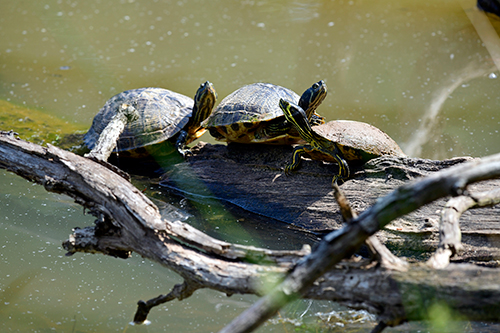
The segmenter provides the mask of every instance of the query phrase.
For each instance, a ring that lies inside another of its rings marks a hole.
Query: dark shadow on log
[[[206,198],[218,199],[241,208],[251,213],[271,218],[312,232],[320,236],[342,227],[342,215],[334,197],[330,182],[332,175],[337,172],[337,165],[304,159],[300,171],[286,177],[283,170],[291,157],[292,148],[284,146],[269,146],[264,149],[258,145],[231,144],[227,146],[200,143],[191,150],[195,153],[186,162],[172,165],[165,175],[161,185],[195,200]],[[467,157],[438,161],[410,158],[381,157],[370,161],[363,166],[351,166],[352,176],[341,187],[354,210],[362,212],[375,203],[377,199],[406,183],[472,159]],[[433,202],[393,221],[376,235],[394,254],[426,260],[438,247],[441,210],[445,207],[447,199],[443,198]],[[463,240],[463,251],[454,259],[471,262],[495,259],[500,260],[500,224],[496,221],[500,214],[500,206],[484,210],[470,210],[460,218]],[[500,186],[499,179],[469,186],[472,193],[492,190]]]

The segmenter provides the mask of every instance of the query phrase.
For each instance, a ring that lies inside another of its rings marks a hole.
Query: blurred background
[[[39,143],[54,142],[66,134],[87,131],[93,117],[110,97],[124,90],[149,86],[162,87],[193,97],[200,83],[208,80],[213,83],[221,100],[242,85],[263,81],[285,86],[300,94],[314,82],[324,79],[329,89],[328,96],[318,110],[327,120],[346,119],[368,122],[389,134],[409,156],[437,159],[468,155],[478,157],[500,152],[500,82],[498,66],[500,59],[500,18],[477,11],[473,0],[370,1],[366,0],[302,1],[217,0],[203,1],[80,0],[14,1],[0,0],[0,130],[17,130],[23,138]],[[216,332],[257,298],[250,296],[227,296],[211,291],[199,291],[190,299],[165,305],[152,311],[149,326],[129,327],[137,300],[151,298],[167,291],[181,279],[165,269],[136,257],[126,261],[93,255],[65,257],[60,245],[75,226],[91,225],[94,220],[68,198],[48,193],[16,176],[0,170],[0,259],[0,328],[5,331],[110,332],[155,332],[175,329],[184,332]],[[301,327],[309,319],[317,331],[339,329],[346,323],[370,322],[370,318],[361,319],[330,303],[301,301],[284,313],[281,321],[270,322],[258,332],[285,332]],[[214,220],[237,221],[230,211],[212,208],[209,213]],[[163,194],[167,207],[183,208],[183,198]],[[316,312],[342,314],[343,318],[326,324]],[[281,234],[273,234],[266,230],[265,234],[278,240]],[[208,133],[200,140],[215,142]],[[152,186],[152,193],[162,191]],[[287,235],[281,237],[288,246]]]

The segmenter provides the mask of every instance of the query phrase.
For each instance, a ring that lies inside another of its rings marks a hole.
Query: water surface
[[[321,78],[329,87],[328,97],[318,111],[329,120],[346,119],[368,122],[382,129],[395,139],[410,156],[438,159],[467,155],[478,157],[500,152],[500,82],[498,68],[500,19],[482,16],[474,9],[474,1],[388,1],[235,1],[223,0],[201,1],[110,1],[33,0],[27,1],[2,1],[0,15],[0,101],[63,120],[56,130],[62,133],[88,129],[95,114],[108,98],[124,90],[148,86],[164,87],[192,97],[201,82],[208,80],[214,83],[220,100],[242,85],[262,81],[286,86],[299,94]],[[150,316],[151,326],[137,328],[128,326],[135,309],[135,302],[166,292],[181,279],[173,273],[135,256],[126,261],[94,255],[65,256],[60,245],[75,226],[91,225],[94,221],[68,198],[48,193],[18,177],[2,171],[0,175],[0,257],[0,326],[3,331],[58,331],[62,332],[155,331],[175,330],[189,332],[216,332],[256,299],[252,296],[234,296],[230,298],[213,291],[199,291],[192,298],[155,309]],[[216,217],[197,220],[198,225],[220,230],[221,234],[244,243],[259,243],[263,234],[273,239],[272,229],[259,225],[260,233],[239,232],[232,236],[225,225],[243,223],[223,208],[211,212]],[[29,126],[30,117],[23,114],[17,124],[0,118],[0,130]],[[269,323],[261,332],[283,332],[287,326]],[[165,202],[183,208],[182,198],[166,195]],[[318,305],[320,311],[326,312],[339,309],[327,303]],[[289,245],[292,234],[273,238]],[[215,142],[206,134],[201,140]],[[303,310],[294,310],[296,319]]]

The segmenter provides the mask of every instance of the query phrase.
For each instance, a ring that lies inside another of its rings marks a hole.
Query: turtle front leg
[[[181,130],[177,139],[176,142],[175,146],[177,150],[184,158],[188,155],[190,155],[192,154],[190,150],[187,148],[186,147],[186,143],[188,135],[188,132],[184,130]]]
[[[339,179],[345,179],[349,177],[350,176],[350,172],[349,167],[346,161],[343,157],[341,152],[337,146],[335,148],[335,152],[333,155],[334,158],[338,164],[339,169],[339,173],[333,177],[332,182],[332,186],[337,183],[338,178]]]
[[[311,150],[312,147],[308,145],[302,146],[296,146],[293,151],[292,159],[291,163],[285,166],[285,174],[288,176],[293,171],[297,169],[300,165],[301,161],[301,156],[305,155],[307,149]]]

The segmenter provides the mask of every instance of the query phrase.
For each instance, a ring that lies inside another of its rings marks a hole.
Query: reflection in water
[[[468,9],[464,4],[462,0],[462,6],[464,10],[482,41],[484,44],[490,55],[492,60],[495,64],[497,70],[500,70],[500,39],[497,33],[486,15],[480,11]],[[500,7],[500,3],[496,3],[496,8],[497,14]],[[489,1],[493,4],[495,0]]]
[[[429,105],[421,119],[419,127],[407,141],[404,147],[405,152],[410,156],[417,157],[421,157],[423,147],[430,139],[439,135],[442,131],[436,132],[439,114],[442,109],[444,104],[459,86],[465,86],[471,80],[481,77],[486,77],[488,73],[490,78],[496,78],[496,75],[491,73],[500,70],[500,39],[485,14],[469,6],[470,5],[461,0],[462,8],[467,15],[489,53],[491,61],[483,62],[473,61],[469,63],[461,70],[456,70],[449,75],[447,77],[435,91]]]
[[[0,308],[0,313],[5,312],[7,306],[16,302],[29,284],[31,280],[36,278],[42,270],[28,270],[17,277],[7,285],[0,290],[0,301],[1,299]]]
[[[467,82],[476,78],[481,77],[495,70],[495,67],[484,68],[485,66],[481,66],[474,62],[472,62],[460,72],[454,73],[448,77],[448,84],[444,83],[440,90],[435,92],[430,104],[422,117],[418,128],[403,146],[403,149],[408,156],[417,157],[421,157],[422,148],[431,138],[440,135],[436,132],[439,119],[439,114],[444,104],[457,88],[463,85]]]

